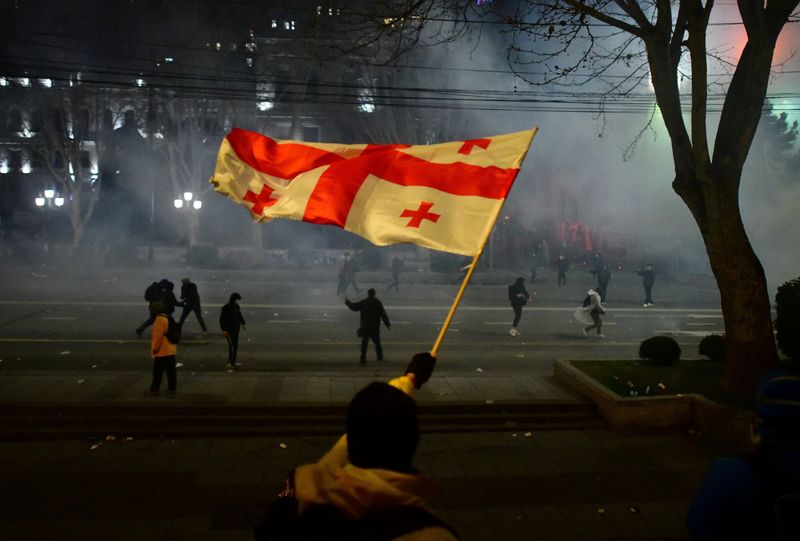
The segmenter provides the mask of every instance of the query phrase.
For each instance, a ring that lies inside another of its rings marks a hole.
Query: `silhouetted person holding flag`
[[[317,463],[299,466],[288,475],[285,487],[253,530],[258,541],[330,539],[387,540],[393,539],[453,541],[457,539],[453,530],[427,508],[425,501],[441,489],[437,483],[417,473],[413,466],[413,460],[419,441],[417,407],[413,395],[431,376],[436,360],[428,353],[421,353],[414,356],[404,375],[387,383],[373,382],[357,393],[348,406],[346,417],[346,433]]]

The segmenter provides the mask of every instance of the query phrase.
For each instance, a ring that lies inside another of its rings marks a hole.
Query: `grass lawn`
[[[723,389],[719,381],[723,368],[723,363],[706,360],[680,360],[673,366],[658,365],[645,360],[631,361],[572,361],[573,365],[612,391],[623,397],[640,396],[658,396],[693,393],[701,394],[713,401],[750,410],[755,410],[755,397],[747,399],[730,394]]]

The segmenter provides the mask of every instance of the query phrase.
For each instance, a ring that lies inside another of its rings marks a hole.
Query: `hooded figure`
[[[228,362],[227,367],[232,370],[237,368],[236,360],[238,349],[238,344],[240,327],[246,330],[246,324],[237,301],[241,300],[241,296],[237,293],[232,293],[229,299],[229,302],[222,307],[219,320],[220,327],[228,343]]]
[[[388,540],[401,538],[405,541],[439,540],[448,541],[457,539],[452,530],[426,508],[425,501],[441,490],[438,484],[416,472],[412,464],[419,440],[416,405],[412,394],[430,377],[436,359],[426,353],[415,355],[404,376],[387,383],[373,382],[356,394],[347,408],[346,433],[319,462],[298,467],[290,474],[286,488],[255,527],[255,537],[259,540],[297,540],[328,539]]]
[[[577,308],[572,316],[581,324],[581,335],[587,336],[588,331],[592,329],[596,329],[598,338],[602,338],[606,337],[602,333],[602,323],[599,315],[606,313],[601,303],[601,297],[598,291],[591,289],[587,291],[587,297],[584,299],[583,306]]]
[[[518,277],[514,284],[508,286],[508,295],[511,306],[514,312],[514,319],[509,334],[512,336],[519,336],[520,333],[517,329],[522,313],[522,308],[528,301],[530,297],[525,287],[523,277]]]

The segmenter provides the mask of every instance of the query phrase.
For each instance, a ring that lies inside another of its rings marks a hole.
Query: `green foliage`
[[[196,245],[188,247],[186,254],[186,263],[191,266],[203,267],[213,265],[217,262],[218,254],[218,250],[216,246],[212,245]]]
[[[725,337],[718,335],[712,334],[704,337],[700,342],[698,348],[698,354],[707,356],[710,360],[720,362],[724,361],[726,348]]]
[[[800,361],[800,276],[780,286],[776,294],[775,307],[777,314],[775,325],[778,346],[785,355],[796,361]]]
[[[670,366],[680,359],[681,351],[680,347],[674,339],[668,336],[663,336],[659,335],[646,339],[640,344],[639,355],[641,358],[648,359],[659,365]]]

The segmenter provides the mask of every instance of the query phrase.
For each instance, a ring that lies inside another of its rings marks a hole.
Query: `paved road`
[[[535,298],[525,310],[520,327],[523,335],[515,338],[507,335],[513,312],[504,302],[505,286],[500,278],[497,285],[479,283],[471,285],[442,345],[440,370],[449,371],[473,370],[488,364],[501,373],[548,371],[552,358],[636,358],[640,341],[655,334],[673,334],[688,357],[696,356],[696,346],[702,336],[724,330],[714,291],[698,287],[696,292],[676,283],[660,284],[667,301],[645,309],[637,303],[640,290],[637,279],[619,275],[614,291],[620,300],[608,302],[608,315],[604,319],[605,340],[581,337],[571,315],[592,280],[582,276],[567,288],[558,288],[546,282],[528,286]],[[146,353],[145,341],[136,338],[133,329],[146,315],[146,305],[138,299],[137,284],[146,283],[146,276],[118,278],[113,274],[101,279],[80,276],[64,279],[30,272],[0,284],[0,368],[7,370],[138,370]],[[249,324],[241,339],[240,356],[247,370],[292,371],[335,371],[347,369],[357,362],[359,340],[354,336],[358,320],[329,289],[331,285],[314,275],[296,276],[289,274],[242,274],[232,287],[230,279],[208,271],[198,277],[209,334],[203,335],[193,315],[188,320],[180,353],[181,361],[199,370],[224,369],[226,343],[216,330],[219,307],[233,286],[242,293],[244,314]],[[450,283],[427,283],[420,274],[418,282],[405,285],[400,293],[380,293],[392,321],[392,329],[382,333],[387,359],[405,362],[413,353],[431,348],[458,287]],[[367,275],[361,287],[380,286],[380,275]]]
[[[497,368],[512,371],[530,368],[530,361],[563,358],[635,358],[640,340],[655,334],[669,333],[675,336],[688,356],[696,356],[696,346],[703,335],[722,331],[722,319],[719,311],[704,309],[610,308],[604,324],[605,340],[579,336],[578,326],[571,318],[573,307],[534,307],[526,310],[520,328],[523,334],[515,338],[508,335],[510,310],[505,306],[462,306],[451,326],[441,350],[441,358],[457,361],[460,366],[472,367],[476,362],[490,362]],[[41,301],[35,303],[3,302],[0,326],[0,349],[4,369],[68,369],[99,365],[98,368],[127,370],[139,367],[147,349],[146,340],[138,340],[131,329],[142,316],[142,305],[126,304],[107,305],[89,302],[64,303]],[[328,370],[356,361],[359,341],[355,335],[359,317],[341,305],[244,305],[244,314],[250,325],[242,334],[240,356],[249,369],[274,370],[295,369],[302,366],[311,370]],[[410,353],[427,349],[432,345],[447,312],[447,306],[390,306],[392,329],[383,331],[384,348],[389,359],[407,359]],[[206,306],[205,317],[211,333],[203,335],[194,317],[187,322],[181,352],[182,360],[212,365],[225,357],[225,341],[215,330],[218,307]]]

